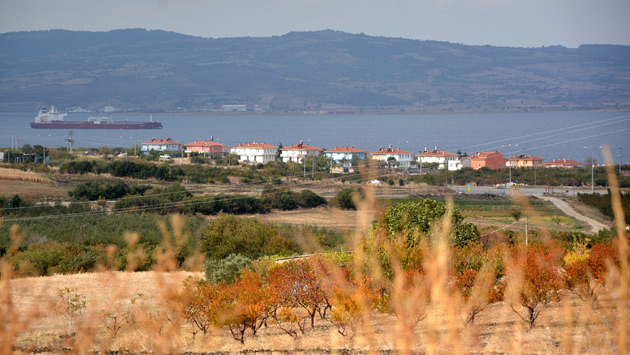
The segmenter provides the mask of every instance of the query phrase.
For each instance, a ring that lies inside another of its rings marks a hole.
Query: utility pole
[[[46,148],[44,144],[43,149],[43,165],[46,165]]]
[[[619,175],[621,175],[621,171],[622,159],[622,149],[620,146],[619,151]]]

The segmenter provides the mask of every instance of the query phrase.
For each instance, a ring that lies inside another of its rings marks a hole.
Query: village
[[[168,138],[164,139],[154,139],[142,143],[141,151],[146,155],[153,151],[161,154],[160,159],[171,159],[170,153],[189,156],[197,154],[206,156],[212,159],[230,154],[236,155],[240,163],[264,164],[278,160],[302,164],[307,157],[318,157],[324,155],[331,163],[331,173],[352,173],[358,162],[369,159],[379,162],[388,167],[395,167],[410,173],[422,173],[425,168],[443,169],[454,171],[464,168],[471,168],[475,170],[486,168],[494,170],[505,168],[549,168],[558,167],[565,168],[582,167],[586,163],[568,159],[555,159],[545,162],[543,158],[531,155],[523,154],[507,157],[497,151],[488,152],[484,151],[474,153],[470,155],[442,151],[437,146],[430,150],[426,147],[418,154],[388,145],[370,153],[365,150],[353,147],[339,146],[332,149],[325,149],[305,144],[301,141],[297,144],[285,147],[258,142],[244,143],[229,147],[212,139],[203,141],[196,141],[184,144]]]

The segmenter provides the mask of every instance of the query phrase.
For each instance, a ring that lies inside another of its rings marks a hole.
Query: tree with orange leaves
[[[618,265],[619,259],[616,245],[607,243],[595,244],[589,249],[585,249],[586,245],[576,242],[577,250],[570,251],[564,259],[565,261],[566,279],[568,288],[578,296],[581,300],[597,300],[599,295],[605,287],[605,281],[609,262],[613,265]]]
[[[193,337],[200,331],[206,334],[213,327],[218,327],[222,325],[223,315],[228,311],[231,300],[227,291],[227,284],[223,281],[216,284],[207,281],[187,280],[184,284],[184,288],[182,292],[179,296],[179,300],[183,306],[183,317],[187,322],[191,324]]]
[[[520,251],[519,255],[513,257],[508,264],[508,273],[511,277],[511,282],[518,282],[519,278],[518,275],[522,274],[522,281],[520,287],[514,296],[515,299],[525,311],[525,316],[518,310],[513,302],[510,302],[510,306],[515,313],[528,324],[530,328],[534,328],[534,323],[542,311],[547,308],[550,302],[559,301],[560,293],[565,285],[559,264],[560,260],[560,251],[553,247],[546,249],[540,246],[530,245],[527,249]],[[510,285],[511,289],[515,290],[517,285]]]
[[[225,285],[222,289],[226,296],[225,311],[220,320],[223,325],[227,325],[234,339],[244,343],[244,337],[245,333],[249,328],[255,336],[262,325],[264,325],[269,316],[273,302],[272,295],[269,288],[260,275],[248,269],[244,269],[238,279],[229,285]]]
[[[504,285],[500,282],[503,272],[503,268],[501,260],[497,254],[497,250],[484,251],[480,244],[470,244],[463,247],[457,247],[453,248],[453,266],[450,277],[453,282],[451,284],[455,290],[459,291],[466,303],[464,307],[466,324],[474,322],[476,315],[483,311],[490,304],[502,300],[504,291]]]
[[[306,311],[310,319],[311,327],[314,327],[314,321],[315,317],[318,313],[324,318],[327,310],[331,307],[324,283],[322,279],[316,275],[313,265],[313,261],[307,260],[286,262],[269,273],[267,279],[283,307],[301,307]]]

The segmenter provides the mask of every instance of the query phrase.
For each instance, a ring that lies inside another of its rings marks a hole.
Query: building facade
[[[544,167],[543,161],[545,160],[543,158],[530,155],[520,154],[522,155],[518,155],[511,157],[507,158],[506,166],[513,167],[524,167],[528,168],[535,167]]]
[[[547,168],[552,168],[557,167],[566,168],[581,167],[585,165],[585,163],[568,159],[554,159],[552,160],[544,163],[544,167]]]
[[[420,153],[416,155],[416,160],[423,165],[426,164],[438,164],[438,168],[440,169],[457,170],[461,169],[461,164],[458,154],[441,151],[436,146],[435,149],[431,151],[425,148],[424,152]]]
[[[490,152],[484,152],[477,152],[473,155],[469,156],[469,161],[470,167],[477,170],[484,167],[495,170],[507,167],[506,166],[507,160],[498,151]],[[464,166],[468,165],[465,162],[463,165]]]
[[[343,162],[343,167],[350,167],[352,164],[352,160],[364,160],[367,158],[368,152],[364,150],[358,149],[354,147],[336,147],[333,149],[327,150],[325,153],[326,157],[333,160],[335,164],[340,164]]]
[[[283,162],[291,162],[303,163],[304,158],[311,156],[319,156],[323,150],[322,148],[315,147],[308,145],[303,144],[303,142],[291,146],[280,148],[281,156]]]
[[[143,142],[142,145],[141,151],[146,154],[153,150],[160,152],[169,151],[179,151],[181,148],[181,143],[174,141],[170,138],[164,139],[153,139],[149,141]]]
[[[189,157],[191,153],[205,154],[211,157],[222,157],[227,150],[227,147],[223,144],[216,142],[211,139],[206,141],[196,141],[189,143],[185,144],[185,149],[184,151]]]
[[[270,162],[275,161],[276,155],[278,151],[278,147],[264,143],[258,143],[255,142],[251,143],[245,143],[234,146],[230,148],[230,153],[233,153],[239,156],[239,161],[247,163],[260,163],[264,164]]]
[[[407,169],[411,167],[411,163],[414,159],[414,154],[411,152],[402,150],[398,148],[394,148],[391,144],[387,149],[382,147],[377,151],[370,154],[372,159],[386,163],[389,165],[390,159],[388,158],[393,158],[398,166],[399,167]]]

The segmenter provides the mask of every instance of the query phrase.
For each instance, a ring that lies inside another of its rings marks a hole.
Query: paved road
[[[449,185],[450,188],[455,191],[464,194],[483,194],[506,195],[510,195],[518,191],[521,195],[532,196],[538,196],[550,193],[572,195],[579,193],[591,193],[591,189],[577,188],[578,189],[568,188],[550,187],[549,189],[541,187],[524,187],[500,188],[502,187],[471,186],[469,192],[467,186],[459,185]],[[593,190],[593,193],[606,194],[608,190],[602,189]]]
[[[563,212],[569,216],[589,224],[593,232],[596,233],[603,229],[607,229],[609,227],[604,224],[600,222],[589,217],[583,215],[574,210],[570,205],[561,199],[549,196],[538,196],[538,198],[551,202],[559,208]]]

